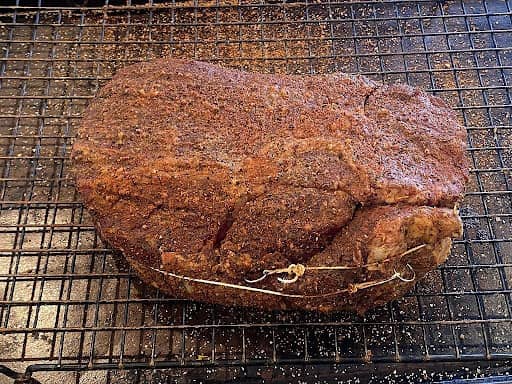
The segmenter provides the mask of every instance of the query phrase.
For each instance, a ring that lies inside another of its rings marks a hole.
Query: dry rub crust
[[[329,293],[353,283],[386,278],[409,263],[420,277],[444,261],[450,251],[451,239],[461,235],[461,223],[454,206],[462,196],[469,172],[465,152],[465,130],[442,100],[406,86],[378,84],[365,78],[338,74],[311,76],[264,75],[243,72],[194,61],[162,59],[125,67],[99,93],[85,113],[72,155],[77,187],[104,240],[123,253],[142,279],[173,296],[231,305],[249,305],[267,309],[303,308],[328,311],[346,309],[361,312],[404,294],[412,285],[398,280],[366,290],[319,299],[293,299],[187,282],[163,275],[149,268],[160,268],[191,277],[247,285],[243,280],[258,277],[264,269],[283,268],[294,262],[309,266],[358,265],[379,261],[378,267],[348,271],[308,271],[297,283],[284,286],[271,277],[253,287],[305,295]],[[402,258],[396,256],[419,244],[428,245]]]

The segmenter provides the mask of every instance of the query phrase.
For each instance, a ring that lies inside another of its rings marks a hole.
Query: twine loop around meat
[[[348,287],[331,292],[322,294],[309,295],[295,294],[241,285],[210,280],[194,278],[177,274],[159,269],[150,267],[148,268],[161,274],[186,281],[241,290],[270,295],[290,298],[303,299],[309,299],[329,297],[339,295],[345,293],[350,295],[355,293],[360,290],[378,286],[388,283],[395,280],[399,280],[405,283],[410,283],[416,280],[416,273],[410,264],[405,264],[409,274],[411,274],[410,277],[404,277],[405,273],[394,270],[393,274],[387,278],[379,280],[375,280],[358,283],[352,283],[348,285]]]
[[[178,274],[160,269],[151,267],[146,268],[167,276],[186,281],[247,291],[264,294],[291,298],[308,299],[328,297],[345,293],[350,295],[355,293],[360,290],[366,289],[382,285],[393,281],[398,280],[404,283],[411,283],[415,281],[416,277],[416,273],[411,265],[407,263],[404,271],[400,272],[393,268],[393,274],[386,278],[356,283],[351,283],[346,287],[333,292],[311,295],[307,295],[288,293],[266,289],[247,286],[210,280],[195,278]],[[283,268],[271,270],[264,270],[263,274],[260,278],[253,280],[245,280],[249,283],[253,283],[261,281],[270,275],[286,273],[292,277],[288,279],[278,277],[277,280],[284,284],[288,284],[296,282],[299,278],[303,276],[307,270],[314,270],[318,271],[325,270],[347,270],[358,269],[374,265],[380,265],[382,262],[356,266],[313,266],[309,267],[302,264],[290,264],[287,268]],[[406,251],[394,258],[395,260],[420,249],[426,246],[426,244],[422,244]]]
[[[366,268],[379,265],[394,259],[399,259],[406,255],[417,251],[427,246],[425,244],[421,244],[403,252],[395,258],[382,261],[362,265],[344,266],[305,266],[302,264],[290,264],[287,268],[267,269],[263,270],[262,275],[255,279],[244,279],[246,283],[252,284],[260,282],[264,280],[269,276],[277,274],[282,274],[286,273],[292,277],[288,278],[277,277],[278,281],[283,284],[289,284],[294,283],[309,270],[313,271],[334,270],[352,270]]]

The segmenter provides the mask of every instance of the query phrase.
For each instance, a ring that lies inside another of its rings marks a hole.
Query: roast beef
[[[132,65],[121,70],[99,92],[84,115],[72,155],[77,188],[103,239],[122,253],[142,279],[174,297],[231,305],[255,306],[266,309],[353,310],[360,312],[403,295],[418,279],[444,261],[450,252],[451,239],[461,235],[461,225],[456,206],[463,194],[469,168],[465,154],[466,133],[453,112],[441,99],[404,85],[383,85],[362,77],[339,73],[323,75],[277,75],[250,73],[190,60],[161,59]]]

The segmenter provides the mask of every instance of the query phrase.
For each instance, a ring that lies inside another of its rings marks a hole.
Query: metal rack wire
[[[248,382],[284,382],[392,375],[418,381],[449,374],[487,374],[512,361],[512,90],[512,5],[511,0],[300,2],[217,1],[109,5],[93,8],[56,8],[17,4],[0,8],[0,252],[0,372],[26,383],[32,377],[44,382],[93,380],[98,383],[215,381],[244,379]],[[443,98],[457,110],[468,131],[472,165],[470,187],[460,210],[465,224],[464,238],[455,244],[450,259],[403,299],[373,311],[364,318],[349,314],[265,313],[172,300],[142,285],[114,252],[100,242],[68,176],[68,157],[77,124],[88,100],[117,69],[129,63],[162,56],[191,57],[260,72],[320,73],[340,70],[364,74],[379,81],[407,83],[427,89]]]

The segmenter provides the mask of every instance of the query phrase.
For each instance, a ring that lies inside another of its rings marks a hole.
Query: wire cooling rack
[[[169,382],[331,382],[357,376],[362,382],[385,377],[408,381],[465,375],[491,374],[506,369],[512,358],[512,177],[511,87],[512,79],[512,2],[500,0],[428,1],[374,1],[274,3],[219,1],[109,5],[93,8],[55,8],[18,3],[0,9],[0,372],[20,382],[132,383]],[[340,71],[363,74],[386,83],[402,82],[423,88],[445,99],[458,113],[468,132],[471,178],[461,212],[464,223],[464,239],[455,242],[450,259],[402,299],[372,311],[363,318],[344,313],[261,312],[174,300],[143,286],[115,253],[100,241],[68,175],[70,148],[85,105],[118,68],[133,62],[164,56],[195,58],[254,71],[310,74]]]

